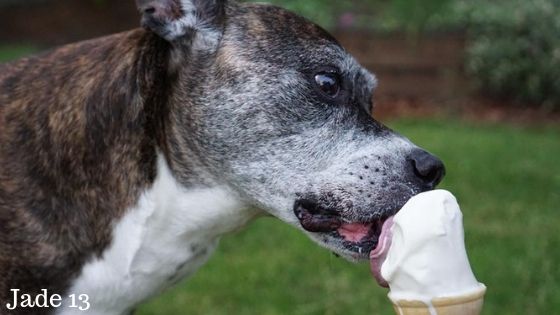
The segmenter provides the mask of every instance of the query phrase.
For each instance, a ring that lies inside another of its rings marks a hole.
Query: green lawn
[[[560,206],[560,128],[529,129],[502,125],[493,126],[442,120],[400,120],[389,125],[439,156],[446,162],[448,174],[442,186],[452,191],[458,198],[464,212],[467,246],[473,267],[478,278],[487,285],[488,289],[484,314],[552,314],[560,310]],[[295,230],[273,219],[261,219],[237,234],[224,238],[216,254],[194,277],[140,308],[139,315],[214,314],[248,314],[263,315],[286,314],[393,314],[384,289],[378,288],[371,277],[367,264],[355,265],[346,262],[321,249]],[[0,50],[0,60],[6,60],[25,51],[18,49]]]

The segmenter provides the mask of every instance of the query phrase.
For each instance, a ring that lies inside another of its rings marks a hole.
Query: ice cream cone
[[[397,315],[480,315],[482,308],[484,295],[486,291],[486,287],[482,284],[480,290],[472,293],[454,297],[435,298],[430,301],[431,305],[427,302],[423,301],[405,300],[397,300],[391,299],[393,303],[394,308]]]

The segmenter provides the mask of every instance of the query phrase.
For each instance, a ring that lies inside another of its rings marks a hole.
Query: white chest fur
[[[137,205],[126,214],[114,228],[112,244],[101,257],[85,265],[79,277],[73,284],[67,295],[87,294],[90,309],[84,312],[69,306],[71,302],[68,298],[62,307],[57,310],[57,314],[90,314],[119,315],[127,312],[136,305],[178,281],[192,274],[205,262],[216,247],[219,237],[242,226],[258,214],[257,210],[249,208],[226,187],[186,190],[178,185],[164,160],[160,157],[158,163],[158,175],[153,186],[143,194]]]

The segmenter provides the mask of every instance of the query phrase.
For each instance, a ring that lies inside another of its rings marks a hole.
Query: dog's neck
[[[88,295],[92,306],[87,314],[123,314],[157,292],[194,273],[208,258],[215,248],[220,237],[243,226],[258,215],[259,211],[249,207],[235,193],[225,186],[186,189],[175,180],[164,158],[160,154],[158,158],[157,175],[152,186],[142,194],[136,206],[129,210],[114,228],[113,243],[100,257],[86,264],[81,273],[68,292]],[[58,314],[66,314],[70,309],[66,307],[61,309]]]
[[[12,204],[25,205],[42,205],[13,209],[3,208],[4,213],[10,213],[10,224],[2,230],[4,251],[13,253],[9,259],[0,259],[0,300],[8,300],[11,293],[3,288],[17,288],[27,293],[36,294],[39,288],[61,294],[77,282],[73,280],[84,275],[82,267],[95,261],[109,261],[104,266],[109,274],[125,260],[110,260],[112,251],[119,251],[120,246],[134,246],[127,254],[149,253],[150,248],[166,250],[167,238],[175,237],[173,250],[187,252],[182,257],[187,260],[189,244],[197,240],[189,240],[189,233],[198,230],[213,230],[212,235],[203,236],[208,247],[219,236],[238,225],[237,216],[244,217],[243,201],[223,185],[203,179],[204,173],[189,162],[180,166],[184,173],[188,171],[190,181],[178,183],[172,174],[177,174],[172,165],[168,166],[169,156],[165,133],[169,118],[168,97],[173,84],[168,76],[169,44],[143,29],[62,47],[39,57],[25,59],[3,67],[0,98],[0,139],[2,143],[0,163],[9,167],[0,168],[0,177],[11,179],[0,183],[0,190],[8,195]],[[134,237],[118,232],[127,227],[131,220],[135,231],[163,231],[160,237],[145,235],[135,243]],[[16,87],[31,84],[32,93],[20,93]],[[93,281],[96,288],[111,289]],[[62,87],[56,94],[52,92],[52,86]],[[213,222],[224,224],[219,226],[206,226]],[[81,62],[70,62],[76,55]],[[28,273],[12,272],[24,268]],[[45,268],[46,261],[54,263]]]
[[[168,44],[148,34],[140,47],[135,73],[146,119],[145,137],[152,150],[158,151],[153,182],[142,191],[135,205],[126,210],[113,229],[112,242],[101,255],[86,263],[68,291],[75,294],[88,294],[91,307],[87,314],[124,314],[146,299],[194,273],[208,258],[215,248],[220,237],[243,226],[258,215],[260,211],[247,205],[243,198],[225,184],[219,183],[213,178],[207,178],[204,168],[197,167],[194,154],[181,153],[192,156],[192,160],[180,163],[173,159],[169,133],[174,132],[170,127],[170,98],[173,87],[168,71],[169,53]],[[63,306],[57,314],[66,314],[73,309]],[[177,169],[181,170],[182,180],[178,180]]]
[[[144,188],[134,206],[126,210],[113,229],[111,245],[99,256],[85,264],[67,292],[74,294],[87,294],[91,307],[86,314],[125,314],[140,303],[162,290],[189,276],[205,263],[215,248],[220,237],[241,227],[260,214],[260,210],[248,206],[244,199],[228,186],[208,176],[206,170],[198,165],[195,154],[180,152],[193,158],[190,160],[179,162],[171,157],[173,149],[170,143],[170,132],[178,133],[170,128],[170,98],[173,87],[168,71],[169,47],[157,37],[148,35],[140,47],[135,73],[145,118],[145,143],[149,144],[148,149],[157,151],[153,181]],[[56,314],[69,314],[73,311],[67,304],[72,302],[67,300],[66,305],[58,310]],[[177,173],[184,179],[178,181]],[[148,164],[144,171],[152,169]]]

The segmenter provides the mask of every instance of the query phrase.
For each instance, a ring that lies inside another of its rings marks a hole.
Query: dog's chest
[[[222,188],[204,189],[184,191],[174,180],[161,160],[158,167],[158,178],[153,187],[142,196],[137,205],[124,216],[114,228],[112,244],[101,257],[86,264],[68,292],[76,296],[86,294],[90,307],[86,314],[96,314],[114,315],[126,313],[135,306],[195,272],[199,267],[205,263],[217,245],[219,236],[242,226],[255,216],[257,212],[248,209],[228,191]],[[62,307],[58,309],[57,314],[84,314],[84,312],[69,306],[72,302],[69,298]]]

